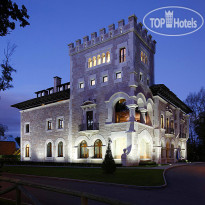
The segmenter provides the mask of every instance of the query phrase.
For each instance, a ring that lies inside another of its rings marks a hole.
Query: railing
[[[78,197],[82,198],[81,199],[81,205],[86,205],[88,204],[88,200],[92,200],[105,203],[105,204],[118,205],[130,205],[130,203],[127,203],[112,199],[107,197],[91,194],[83,192],[66,189],[64,189],[57,187],[45,185],[41,185],[39,184],[26,181],[24,181],[16,179],[12,179],[5,177],[0,177],[0,181],[6,182],[14,184],[10,187],[2,191],[0,191],[0,195],[7,193],[11,191],[16,190],[16,205],[21,205],[21,193],[22,193],[31,200],[32,204],[37,205],[41,205],[41,204],[37,198],[35,197],[22,186],[25,186],[40,189],[50,191],[68,195]]]
[[[99,130],[99,123],[94,123],[92,124],[80,124],[79,127],[79,131],[92,130]]]
[[[166,128],[165,126],[165,134],[174,134],[174,129],[172,128]]]
[[[186,138],[186,134],[184,133],[180,133],[179,138]]]

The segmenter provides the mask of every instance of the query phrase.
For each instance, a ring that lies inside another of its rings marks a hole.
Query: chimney
[[[57,76],[55,77],[54,78],[54,93],[57,92],[58,92],[57,87],[57,86],[61,85],[61,78]]]

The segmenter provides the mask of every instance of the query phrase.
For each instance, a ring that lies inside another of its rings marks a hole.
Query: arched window
[[[105,63],[105,53],[102,53],[102,63]]]
[[[58,143],[58,157],[63,157],[63,142],[62,141]]]
[[[29,149],[29,144],[27,144],[25,150],[25,157],[29,157],[30,156]]]
[[[166,121],[166,132],[169,133],[169,118],[167,118]]]
[[[100,65],[101,63],[101,56],[99,54],[97,57],[97,65]]]
[[[91,68],[92,66],[92,59],[90,57],[88,60],[88,68]]]
[[[93,66],[96,66],[96,57],[94,55],[93,60]]]
[[[95,141],[94,146],[94,157],[97,158],[102,158],[102,141],[98,139],[98,140]]]
[[[127,61],[126,60],[126,48],[121,48],[120,51],[120,63]]]
[[[47,157],[52,157],[52,143],[50,141],[47,145]]]
[[[118,101],[115,106],[115,122],[118,123],[125,122],[129,121],[129,110],[127,106],[126,105],[126,100],[124,99],[122,99]]]
[[[88,153],[87,144],[85,140],[83,140],[80,144],[80,158],[88,158]]]
[[[140,122],[140,112],[137,106],[135,109],[135,121]]]
[[[164,117],[165,116],[161,115],[161,127],[163,130],[164,126]]]
[[[109,63],[110,61],[110,54],[109,50],[106,54],[106,62]]]

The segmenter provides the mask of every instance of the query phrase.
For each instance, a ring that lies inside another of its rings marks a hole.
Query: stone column
[[[129,121],[130,123],[129,132],[135,132],[134,128],[135,116],[135,110],[137,106],[136,104],[130,104],[126,106],[129,108]]]
[[[146,114],[147,110],[145,108],[141,108],[139,109],[142,117],[142,119],[140,119],[141,123],[146,124]]]

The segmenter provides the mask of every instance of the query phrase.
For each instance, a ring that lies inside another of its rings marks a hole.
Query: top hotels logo
[[[162,7],[151,11],[151,12],[147,13],[143,19],[143,23],[146,28],[151,31],[157,34],[167,36],[181,36],[190,34],[195,32],[200,29],[203,25],[204,24],[204,20],[201,14],[196,11],[193,10],[188,8],[175,6],[169,6],[167,7]]]

